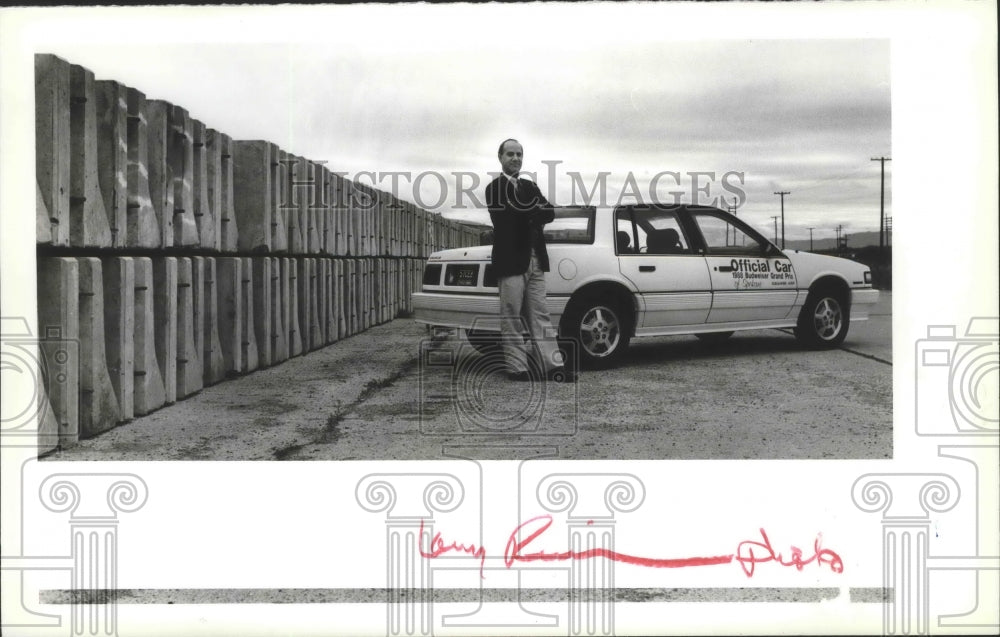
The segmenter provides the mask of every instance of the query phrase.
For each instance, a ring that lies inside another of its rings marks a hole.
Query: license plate
[[[448,265],[446,269],[445,280],[445,285],[475,287],[478,282],[478,272],[479,268],[478,264],[463,264],[459,265]]]

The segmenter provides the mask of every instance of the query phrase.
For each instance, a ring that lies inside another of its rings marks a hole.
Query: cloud
[[[630,174],[647,193],[649,178],[662,171],[741,171],[747,195],[745,214],[767,219],[775,203],[774,190],[792,190],[787,202],[806,209],[861,224],[871,219],[864,202],[878,201],[878,165],[869,159],[891,153],[889,49],[887,40],[660,40],[645,31],[610,29],[602,41],[581,28],[613,15],[601,8],[570,12],[556,7],[455,7],[422,11],[409,7],[352,7],[319,14],[337,19],[337,37],[288,43],[115,45],[63,45],[56,52],[93,69],[100,78],[115,78],[188,108],[193,115],[237,138],[262,138],[339,170],[443,174],[447,191],[454,195],[457,172],[471,171],[485,184],[488,172],[497,170],[495,148],[501,139],[515,136],[525,144],[526,169],[539,171],[541,181],[562,199],[573,195],[569,171],[578,171],[589,185],[599,172],[608,172],[609,195],[615,196]],[[440,179],[423,179],[421,191],[404,188],[396,195],[419,204],[439,201]],[[431,17],[445,14],[469,18],[467,29],[445,28]],[[560,162],[555,183],[548,184],[544,161]],[[640,21],[657,13],[649,7],[628,12]],[[542,16],[555,19],[555,29],[537,26]],[[440,207],[455,207],[454,196]]]

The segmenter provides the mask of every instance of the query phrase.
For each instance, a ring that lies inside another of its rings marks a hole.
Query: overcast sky
[[[410,177],[397,177],[395,195],[453,217],[488,220],[484,213],[458,209],[477,204],[455,188],[456,172],[474,173],[460,178],[480,199],[490,171],[497,171],[496,147],[503,138],[516,137],[525,145],[524,170],[535,172],[540,186],[559,204],[579,203],[606,172],[606,204],[616,203],[630,175],[635,179],[625,203],[651,200],[650,181],[659,173],[657,196],[669,201],[678,190],[682,201],[708,203],[722,195],[728,206],[736,196],[740,214],[771,237],[780,202],[774,191],[790,191],[785,200],[787,239],[808,239],[811,225],[817,238],[832,237],[839,223],[846,232],[877,231],[879,215],[879,164],[870,158],[891,155],[889,44],[885,39],[704,40],[696,33],[672,33],[667,6],[629,6],[499,5],[432,7],[419,5],[334,7],[309,16],[311,31],[328,27],[330,38],[302,38],[276,27],[268,42],[124,43],[58,43],[48,49],[95,72],[98,79],[114,79],[187,108],[193,117],[238,139],[265,139],[363,181],[393,191],[391,172],[406,172]],[[891,215],[891,163],[886,164],[886,206]]]

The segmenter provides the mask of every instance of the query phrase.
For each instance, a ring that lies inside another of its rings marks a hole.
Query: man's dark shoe
[[[521,372],[508,372],[507,376],[508,380],[522,382],[526,382],[532,379],[527,371],[523,371]]]
[[[549,381],[556,382],[575,383],[577,380],[577,376],[575,372],[564,367],[560,367],[549,371],[547,378]]]

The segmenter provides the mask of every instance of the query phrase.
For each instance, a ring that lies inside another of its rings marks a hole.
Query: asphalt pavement
[[[404,317],[273,367],[204,389],[198,394],[45,457],[60,460],[340,460],[557,457],[579,459],[739,459],[892,458],[892,339],[891,292],[884,292],[869,321],[853,323],[843,347],[828,351],[803,350],[788,330],[755,330],[738,333],[721,345],[708,346],[692,336],[635,339],[621,365],[608,371],[582,371],[576,384],[508,382],[496,362],[475,353],[461,337],[433,338],[424,327]]]

